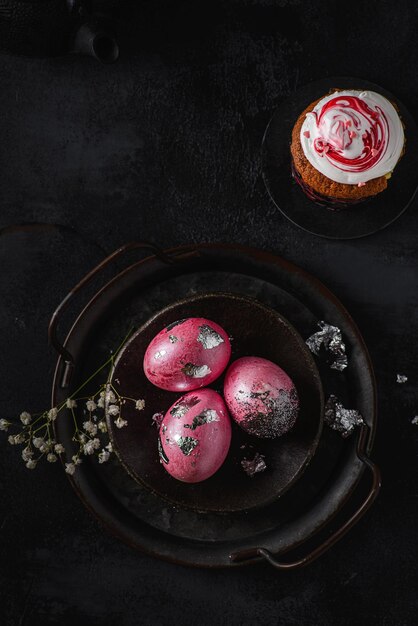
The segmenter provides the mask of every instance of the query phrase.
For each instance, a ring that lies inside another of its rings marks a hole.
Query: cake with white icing
[[[376,195],[386,189],[390,177],[404,150],[405,138],[403,124],[395,107],[387,98],[373,91],[347,90],[334,90],[333,92],[310,104],[298,119],[293,129],[291,148],[293,172],[295,178],[307,194],[313,200],[326,202],[332,204],[357,202]]]

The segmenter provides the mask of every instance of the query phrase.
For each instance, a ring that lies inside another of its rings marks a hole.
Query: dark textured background
[[[47,405],[54,359],[45,342],[48,315],[73,284],[108,251],[130,239],[157,239],[164,245],[206,241],[239,242],[275,251],[316,275],[338,295],[355,318],[369,346],[378,376],[380,420],[374,455],[383,470],[384,489],[370,513],[338,546],[306,570],[282,575],[265,566],[229,572],[194,571],[139,556],[103,532],[78,501],[59,466],[47,466],[28,473],[14,449],[2,443],[0,459],[0,548],[1,552],[0,623],[10,625],[79,624],[127,626],[143,624],[344,625],[415,625],[418,608],[417,577],[417,510],[418,428],[409,422],[418,411],[418,284],[417,217],[416,204],[390,228],[365,240],[339,243],[313,238],[285,221],[268,199],[260,175],[260,144],[264,128],[276,105],[301,84],[328,75],[359,76],[385,86],[418,115],[417,3],[408,0],[363,2],[360,7],[333,2],[215,0],[188,1],[150,0],[138,3],[134,16],[121,22],[119,39],[122,53],[118,64],[105,67],[87,58],[28,59],[0,56],[0,225],[31,221],[55,222],[74,229],[51,234],[7,234],[0,237],[1,415],[6,417],[25,408],[39,409]],[[410,376],[407,385],[395,384],[397,371]]]

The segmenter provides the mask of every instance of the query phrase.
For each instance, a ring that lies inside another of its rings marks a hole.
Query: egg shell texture
[[[144,358],[144,371],[149,381],[160,388],[171,391],[188,391],[206,386],[211,383],[222,374],[230,359],[231,349],[229,338],[224,329],[214,322],[203,318],[188,318],[171,324],[156,335],[147,348]]]
[[[183,396],[174,403],[167,412],[162,422],[159,433],[159,452],[162,465],[170,475],[181,481],[189,483],[196,483],[205,480],[214,474],[222,465],[227,455],[231,440],[231,423],[225,404],[221,396],[210,388],[191,392]]]
[[[264,438],[273,438],[281,436],[290,430],[295,424],[299,409],[299,398],[293,382],[283,369],[271,361],[258,357],[243,357],[231,364],[225,376],[224,395],[227,406],[232,417],[244,430],[253,435]]]

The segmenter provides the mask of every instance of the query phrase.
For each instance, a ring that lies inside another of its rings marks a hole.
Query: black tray
[[[321,376],[326,393],[335,392],[346,405],[360,410],[367,425],[346,441],[328,428],[324,429],[317,451],[310,465],[296,485],[275,502],[258,510],[224,514],[198,512],[172,505],[136,482],[125,470],[117,458],[102,466],[87,458],[70,480],[79,496],[92,513],[116,535],[134,547],[167,560],[200,567],[232,566],[252,562],[263,556],[279,568],[297,567],[314,559],[343,535],[362,516],[379,491],[379,472],[367,457],[370,452],[376,427],[376,405],[374,377],[368,353],[356,326],[340,303],[321,283],[290,263],[268,253],[242,247],[217,245],[188,246],[166,251],[132,263],[96,292],[77,318],[62,346],[57,337],[57,324],[72,296],[109,265],[131,249],[151,246],[132,244],[118,250],[90,273],[67,297],[51,319],[50,339],[60,353],[52,391],[53,405],[65,399],[125,333],[130,322],[138,327],[157,311],[180,297],[217,290],[254,297],[283,314],[304,338],[316,331],[317,320],[324,319],[341,327],[348,349],[350,365],[343,373],[322,369]],[[373,471],[373,484],[365,500],[341,527],[322,544],[303,558],[284,563],[274,557],[299,545],[319,530],[339,512],[356,486],[366,466]],[[68,420],[57,420],[57,437],[71,450],[72,427]]]
[[[329,77],[310,83],[296,91],[281,103],[273,115],[265,132],[262,149],[263,165],[263,178],[271,198],[283,215],[297,226],[313,234],[333,239],[349,239],[358,238],[372,234],[388,226],[401,216],[414,199],[418,184],[418,132],[414,119],[403,104],[392,94],[378,85],[358,78],[346,77]],[[405,127],[406,149],[405,153],[397,165],[385,191],[370,199],[346,208],[335,210],[320,205],[309,199],[292,177],[290,147],[292,129],[300,114],[311,102],[325,95],[333,88],[362,89],[375,91],[383,95],[397,106]]]

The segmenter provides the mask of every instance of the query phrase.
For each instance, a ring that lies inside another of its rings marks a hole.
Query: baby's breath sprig
[[[63,445],[55,440],[53,434],[53,423],[64,414],[71,414],[74,425],[74,432],[71,440],[76,444],[77,450],[65,464],[65,471],[70,475],[74,474],[78,465],[82,464],[83,456],[95,456],[100,464],[107,462],[113,451],[112,444],[109,439],[106,419],[112,419],[117,428],[124,428],[128,423],[123,416],[124,409],[127,403],[133,403],[136,410],[141,411],[145,409],[145,400],[122,396],[115,388],[111,382],[102,383],[95,394],[85,397],[76,397],[78,393],[108,365],[112,365],[118,353],[127,339],[128,335],[113,355],[95,372],[69,397],[57,406],[37,414],[31,414],[26,411],[21,413],[18,419],[11,420],[0,418],[0,431],[8,432],[8,442],[12,445],[23,445],[21,456],[28,469],[35,469],[42,458],[46,458],[47,463],[55,463],[61,455],[67,454]],[[85,419],[80,429],[78,424],[75,409],[83,409]]]

